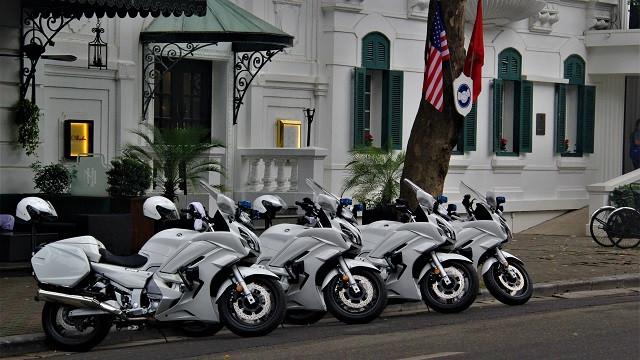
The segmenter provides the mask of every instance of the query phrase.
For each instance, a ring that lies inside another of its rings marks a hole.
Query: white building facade
[[[640,114],[640,29],[630,29],[627,0],[577,0],[565,1],[483,0],[485,55],[482,86],[468,140],[452,158],[444,194],[459,201],[459,184],[462,180],[480,189],[491,189],[507,198],[506,208],[517,231],[566,211],[588,205],[587,185],[611,179],[629,171],[629,135]],[[233,68],[236,62],[229,46],[222,44],[205,48],[188,58],[206,69],[204,76],[210,77],[204,122],[210,124],[212,136],[224,141],[226,149],[218,154],[228,168],[225,183],[237,200],[265,192],[304,194],[304,177],[315,177],[334,193],[340,193],[349,151],[361,138],[363,130],[372,134],[376,145],[391,137],[400,148],[406,145],[421,97],[428,0],[235,0],[238,5],[295,37],[293,46],[276,55],[255,77],[243,101],[236,126],[233,122]],[[87,43],[92,40],[96,18],[74,20],[57,35],[47,54],[75,54],[79,59],[69,63],[41,60],[36,71],[36,100],[41,109],[39,158],[28,157],[16,143],[17,130],[13,122],[13,108],[18,99],[20,63],[12,57],[0,57],[0,193],[33,193],[31,163],[38,160],[46,164],[59,161],[63,154],[63,124],[65,120],[94,120],[94,152],[103,154],[108,161],[120,154],[124,141],[139,141],[127,131],[158,119],[161,103],[155,102],[146,119],[142,117],[143,46],[139,36],[153,18],[101,19],[109,49],[108,70],[87,69]],[[3,1],[4,10],[0,15],[0,52],[7,53],[18,50],[20,0]],[[277,120],[301,121],[301,149],[277,149]],[[466,45],[472,32],[476,2],[468,0],[466,16]],[[303,112],[306,107],[316,110],[307,149],[307,123]],[[497,135],[508,140],[504,152],[496,147]],[[357,73],[365,77],[362,87],[356,81]],[[358,108],[358,96],[366,101],[365,108]],[[569,139],[567,152],[560,146]],[[519,113],[523,105],[530,115]]]

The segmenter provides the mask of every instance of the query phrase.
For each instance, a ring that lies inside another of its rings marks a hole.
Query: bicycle
[[[627,206],[629,202],[628,198],[623,191],[617,189],[613,191],[612,197],[618,199],[616,202],[623,206],[618,208],[612,206],[604,206],[598,209],[592,214],[590,222],[590,232],[594,241],[600,245],[606,247],[632,248],[640,245],[640,210],[640,197],[629,185],[630,192],[633,197],[634,207]]]

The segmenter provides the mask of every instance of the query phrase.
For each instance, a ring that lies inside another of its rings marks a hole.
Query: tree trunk
[[[465,0],[449,0],[441,2],[443,22],[445,26],[447,39],[451,58],[443,62],[443,113],[440,112],[424,99],[422,92],[420,105],[413,125],[408,143],[402,178],[407,178],[435,196],[442,194],[451,154],[458,141],[463,125],[464,117],[457,112],[455,108],[453,92],[453,82],[462,72],[465,58],[464,39],[464,22]],[[402,182],[401,187],[401,198],[409,200],[412,206],[417,205],[414,193]],[[429,9],[428,33],[432,32],[436,1],[431,1]]]

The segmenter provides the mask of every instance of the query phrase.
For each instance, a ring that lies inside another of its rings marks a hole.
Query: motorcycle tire
[[[315,323],[319,321],[326,315],[326,311],[318,311],[296,310],[287,310],[284,321],[285,323],[295,325],[310,325]]]
[[[219,301],[219,312],[223,323],[229,330],[238,335],[244,337],[252,337],[265,335],[276,329],[282,322],[284,318],[286,309],[286,299],[284,291],[277,281],[266,277],[253,276],[245,279],[245,283],[256,301],[253,305],[249,303],[243,293],[236,290],[235,286],[231,286],[225,290]]]
[[[67,351],[82,352],[90,350],[104,340],[108,334],[112,325],[112,319],[110,315],[105,315],[71,318],[68,317],[69,311],[74,310],[74,307],[52,302],[45,302],[42,313],[42,325],[46,338],[46,342],[51,346],[56,349]],[[78,327],[84,327],[80,331]]]
[[[190,337],[205,337],[212,336],[219,332],[225,326],[221,323],[212,323],[196,322],[192,322],[192,323],[181,325],[177,329],[183,334]]]
[[[523,265],[516,261],[509,261],[509,265],[516,273],[517,279],[511,279],[503,265],[496,261],[483,276],[484,282],[488,290],[496,299],[505,304],[512,306],[525,304],[531,298],[533,290],[533,286],[529,276]]]
[[[452,283],[448,285],[444,283],[444,279],[434,273],[434,268],[429,270],[420,283],[420,289],[426,305],[438,312],[443,313],[458,313],[468,308],[475,300],[479,291],[479,282],[477,273],[470,263],[453,260],[442,262],[443,267]]]
[[[324,290],[323,294],[328,311],[337,319],[348,324],[361,324],[368,323],[378,318],[387,305],[387,293],[386,288],[379,274],[369,269],[356,268],[351,270],[351,274],[355,279],[359,286],[362,294],[355,294],[348,282],[343,281],[342,275],[338,275],[332,278]]]

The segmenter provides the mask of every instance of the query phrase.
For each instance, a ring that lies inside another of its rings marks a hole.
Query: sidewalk
[[[557,292],[626,287],[640,287],[640,248],[630,249],[605,248],[598,245],[589,237],[582,235],[588,214],[586,210],[582,209],[549,221],[520,233],[514,235],[514,240],[506,245],[504,249],[522,260],[534,284],[534,296],[550,295]],[[30,276],[13,276],[19,274],[2,271],[0,275],[0,346],[4,346],[15,335],[42,334],[40,319],[42,303],[33,300],[36,289],[36,281]],[[401,310],[389,307],[388,311]]]

